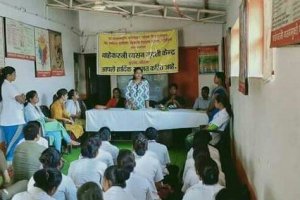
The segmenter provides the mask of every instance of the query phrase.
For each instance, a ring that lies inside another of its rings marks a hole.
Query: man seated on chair
[[[202,87],[201,92],[201,97],[198,97],[195,102],[193,108],[193,109],[198,110],[204,111],[207,110],[210,104],[211,99],[209,97],[209,87],[205,86],[206,87]]]
[[[185,101],[183,97],[178,96],[177,92],[178,88],[177,84],[171,84],[169,87],[169,96],[165,98],[161,101],[158,103],[165,107],[172,108],[172,109],[177,108],[184,108],[185,106]]]

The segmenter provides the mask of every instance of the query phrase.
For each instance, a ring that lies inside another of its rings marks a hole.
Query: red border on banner
[[[30,60],[34,61],[36,60],[35,56],[33,56],[21,54],[12,53],[8,52],[7,54],[7,58],[12,58],[19,59]]]
[[[51,77],[51,71],[37,71],[36,73],[36,77],[42,78],[43,77]]]
[[[52,70],[51,73],[52,76],[65,76],[65,71],[63,70]]]
[[[271,47],[279,47],[294,44],[300,43],[300,19],[296,21],[278,29],[271,32]]]

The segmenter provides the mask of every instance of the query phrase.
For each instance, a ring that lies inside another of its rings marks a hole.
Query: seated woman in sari
[[[118,108],[124,108],[125,106],[125,100],[121,95],[121,90],[118,88],[114,88],[113,91],[113,96],[104,107],[104,105],[96,105],[95,108],[97,109],[101,109]]]
[[[71,139],[63,125],[59,122],[57,120],[45,117],[41,110],[37,104],[39,102],[39,98],[37,92],[33,90],[26,94],[26,99],[27,103],[24,110],[26,123],[27,122],[32,121],[39,121],[41,125],[42,129],[42,135],[48,137],[53,140],[53,144],[55,148],[59,151],[61,150],[61,140],[64,139],[67,144],[71,144],[77,146],[79,145],[79,143],[75,141],[71,140]]]
[[[50,111],[51,109],[51,114],[52,118],[63,121],[66,125],[66,129],[74,134],[75,138],[77,139],[83,135],[84,131],[82,126],[78,124],[75,123],[68,112],[66,111],[65,106],[65,102],[67,99],[67,93],[68,93],[66,89],[61,89],[57,91],[57,92],[54,96],[53,100],[54,100],[52,105],[51,106]]]

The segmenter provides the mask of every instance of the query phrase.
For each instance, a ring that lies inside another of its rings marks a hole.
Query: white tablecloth
[[[153,127],[159,130],[175,129],[182,128],[190,128],[197,127],[208,124],[208,117],[205,113],[197,111],[186,109],[179,109],[167,111],[162,111],[154,109],[132,110],[117,108],[114,108],[106,110],[98,110],[94,109],[86,111],[86,131],[98,131],[102,127],[109,127],[111,131],[144,131],[149,127]]]

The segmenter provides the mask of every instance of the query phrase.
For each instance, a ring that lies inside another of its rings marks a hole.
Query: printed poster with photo
[[[239,16],[240,14],[239,20],[240,26],[239,24],[240,32],[240,54],[239,58],[240,63],[239,72],[239,91],[244,94],[248,96],[248,5],[247,0],[243,0],[241,5],[240,6],[240,11]]]
[[[53,31],[50,30],[49,33],[50,52],[50,56],[51,74],[53,76],[64,76],[65,74],[64,64],[62,46],[62,38],[61,33]]]
[[[35,39],[36,67],[36,77],[50,77],[51,75],[50,58],[49,41],[49,37],[48,30],[39,28],[35,28]]]
[[[9,58],[23,59],[27,60],[31,60],[35,61],[35,54],[34,31],[34,27],[24,23],[20,22],[7,18],[5,18],[6,48],[6,56]]]
[[[219,71],[219,56],[218,45],[213,45],[215,46],[207,46],[199,47],[198,52],[199,58],[198,56],[199,69],[199,73],[201,74],[214,73]]]
[[[3,17],[0,17],[0,69],[4,67],[5,67],[5,45],[4,41],[5,43],[4,36],[4,26]]]

